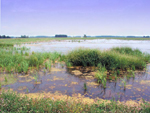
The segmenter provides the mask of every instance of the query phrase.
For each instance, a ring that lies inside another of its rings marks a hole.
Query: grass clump
[[[98,64],[100,64],[106,68],[108,70],[114,70],[121,69],[125,70],[133,68],[138,69],[144,69],[146,64],[146,62],[143,58],[136,56],[125,54],[120,53],[115,51],[102,51],[94,49],[77,49],[79,50],[70,51],[72,52],[68,53],[67,58],[68,62],[69,62],[74,66],[98,66]]]
[[[113,48],[110,50],[118,52],[122,54],[126,54],[132,56],[141,57],[141,59],[142,59],[146,62],[150,62],[150,55],[146,53],[142,53],[139,49],[133,49],[129,47],[117,47]]]
[[[99,51],[95,49],[91,50],[93,49],[79,49],[77,50],[71,51],[67,56],[68,61],[74,66],[97,66],[99,61],[100,61],[100,51]]]
[[[103,87],[106,88],[107,79],[106,81],[107,73],[107,71],[105,67],[100,66],[99,69],[99,71],[98,69],[95,75],[95,77],[98,81],[98,83],[102,83]]]

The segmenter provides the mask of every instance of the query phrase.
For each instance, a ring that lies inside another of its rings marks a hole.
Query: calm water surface
[[[31,48],[31,51],[40,52],[51,52],[55,51],[63,53],[67,53],[69,51],[73,50],[77,48],[88,48],[104,50],[105,49],[109,49],[113,47],[130,47],[134,49],[138,48],[139,49],[143,52],[145,52],[150,53],[150,41],[140,40],[124,40],[108,39],[96,39],[92,40],[66,40],[58,41],[44,42],[33,44],[25,44],[21,46],[25,46]]]

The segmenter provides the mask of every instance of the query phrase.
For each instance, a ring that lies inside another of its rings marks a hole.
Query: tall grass
[[[133,49],[129,47],[117,47],[113,48],[110,50],[118,52],[122,54],[125,54],[133,56],[141,57],[141,59],[142,59],[146,62],[150,62],[150,55],[146,53],[142,53],[139,49]]]
[[[123,54],[115,51],[103,51],[103,52],[99,50],[93,49],[79,49],[77,50],[71,51],[67,56],[67,60],[74,66],[98,66],[99,63],[106,67],[107,70],[114,70],[121,69],[125,70],[129,68],[131,69],[131,68],[135,67],[135,69],[143,69],[145,67],[146,63],[145,59],[144,59],[139,56],[135,56],[127,54]]]
[[[0,50],[0,69],[1,67],[8,72],[13,72],[11,71],[20,72],[18,73],[23,72],[27,73],[30,66],[31,67],[35,67],[39,68],[39,66],[42,66],[45,60],[48,59],[51,61],[55,62],[56,59],[57,61],[60,56],[61,58],[61,54],[57,53],[58,52],[50,53],[36,53],[29,55],[30,54],[27,48],[23,47],[24,48],[4,48]],[[51,66],[50,64],[49,66]],[[50,67],[49,68],[50,70]]]
[[[97,66],[99,66],[99,68],[96,73],[95,76],[95,77],[98,81],[98,83],[102,83],[103,87],[106,88],[106,84],[107,82],[106,78],[107,76],[107,72],[106,68],[101,66],[101,64]]]
[[[68,61],[71,62],[72,65],[75,66],[97,66],[100,60],[100,56],[98,55],[100,55],[100,51],[99,51],[95,49],[94,50],[90,49],[76,49],[78,50],[71,51],[67,56]]]

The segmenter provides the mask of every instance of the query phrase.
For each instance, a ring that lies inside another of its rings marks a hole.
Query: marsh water
[[[67,69],[65,65],[61,65],[60,63],[56,63],[52,66],[51,71],[44,71],[42,68],[40,71],[36,72],[29,73],[28,75],[20,74],[21,75],[16,75],[17,79],[16,83],[4,86],[3,87],[7,88],[11,88],[15,90],[15,91],[27,93],[48,92],[54,93],[58,91],[63,94],[71,96],[74,94],[80,94],[90,98],[96,98],[109,99],[109,100],[113,99],[123,101],[130,100],[130,99],[134,100],[138,100],[142,98],[145,100],[150,101],[150,65],[147,65],[147,70],[145,71],[137,72],[135,73],[135,77],[133,77],[126,79],[124,77],[121,79],[117,79],[117,81],[107,80],[106,88],[103,88],[101,84],[97,84],[96,80],[92,78],[85,78],[71,74],[69,69]],[[56,51],[60,52],[65,53],[79,47],[92,48],[103,49],[101,50],[108,49],[114,47],[126,46],[139,49],[143,52],[147,52],[150,53],[150,51],[149,47],[150,41],[138,41],[116,40],[106,40],[102,39],[104,40],[90,40],[70,41],[72,40],[62,41],[42,42],[34,44],[25,44],[21,46],[25,46],[28,47],[32,50],[30,51],[40,52],[44,52],[42,51],[49,52]],[[88,90],[84,90],[84,84],[86,84]],[[126,87],[124,87],[123,82],[124,79],[126,82]],[[36,74],[36,78],[35,80],[35,76]]]
[[[134,49],[138,48],[139,49],[143,52],[145,52],[150,53],[150,41],[148,40],[144,41],[146,40],[123,40],[107,39],[96,39],[92,40],[62,40],[58,41],[42,42],[29,44],[25,44],[21,45],[29,48],[30,48],[31,51],[40,52],[53,52],[55,51],[60,52],[64,54],[67,53],[72,50],[79,48],[85,48],[98,49],[102,50],[109,49],[113,47],[130,47]]]

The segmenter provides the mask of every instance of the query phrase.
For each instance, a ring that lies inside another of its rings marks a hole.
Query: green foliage
[[[150,55],[146,53],[142,53],[139,49],[133,49],[129,47],[122,47],[118,48],[120,47],[117,47],[113,48],[110,50],[118,52],[122,54],[125,54],[133,56],[141,57],[141,59],[142,59],[146,62],[150,62]]]
[[[14,45],[15,44],[7,43],[0,43],[0,47],[13,47]]]
[[[27,73],[28,71],[29,65],[27,61],[25,60],[23,61],[22,61],[18,67],[18,72],[21,73],[19,72],[23,72]]]
[[[67,101],[62,101],[58,100],[54,101],[48,98],[34,99],[31,98],[31,99],[25,96],[24,97],[18,94],[9,91],[5,93],[3,92],[0,96],[0,112],[17,112],[22,113],[22,112],[26,113],[30,112],[37,113],[37,112],[42,113],[64,113],[72,113],[76,112],[87,113],[149,113],[150,111],[150,104],[146,102],[145,102],[138,107],[136,106],[129,106],[122,104],[117,104],[117,102],[113,101],[107,104],[103,102],[98,103],[94,104],[83,104],[79,102],[78,103]]]
[[[25,56],[29,56],[29,53],[27,52],[25,52]]]
[[[61,55],[59,53],[55,52],[52,54],[51,55],[50,60],[52,60],[53,64]]]
[[[112,48],[111,50],[116,51],[122,54],[127,54],[136,56],[137,55],[142,55],[142,52],[138,49],[133,50],[132,48],[128,47],[114,47],[116,48]]]
[[[105,67],[102,67],[100,66],[99,70],[96,72],[95,77],[98,81],[98,83],[102,83],[103,87],[106,88],[107,79],[106,81],[107,73],[107,71]]]
[[[45,69],[49,69],[50,71],[51,67],[51,62],[46,62],[45,65]]]
[[[24,47],[20,48],[13,48],[7,47],[9,48],[4,47],[4,48],[0,50],[0,68],[2,68],[2,70],[5,70],[10,73],[13,71],[18,72],[23,72],[27,73],[28,72],[28,68],[31,67],[37,67],[38,70],[41,64],[42,65],[45,60],[50,59],[50,63],[47,64],[49,65],[47,65],[50,71],[51,65],[51,59],[54,63],[57,59],[61,58],[61,54],[57,53],[58,52],[50,53],[35,53],[31,55],[29,55],[28,48]],[[25,54],[25,55],[23,54],[24,52]],[[63,54],[62,56],[64,57]]]
[[[99,62],[100,58],[100,51],[96,50],[97,49],[91,50],[93,49],[80,49],[72,51],[67,55],[67,57],[68,61],[72,63],[73,66],[97,66]]]
[[[5,82],[8,82],[6,75],[5,77]]]
[[[71,62],[66,61],[68,62],[66,62],[67,67],[71,67],[72,66]]]
[[[112,51],[103,51],[103,52],[98,50],[92,49],[79,49],[77,50],[71,51],[67,56],[67,60],[74,66],[98,66],[100,63],[103,66],[105,66],[107,70],[114,70],[121,69],[126,70],[128,68],[132,69],[131,68],[135,67],[135,69],[143,69],[145,67],[146,63],[144,59],[139,56],[134,56],[126,54],[122,54],[118,52]],[[138,53],[137,51],[136,53]]]
[[[85,82],[84,84],[84,88],[83,86],[84,90],[87,90],[87,86]]]

